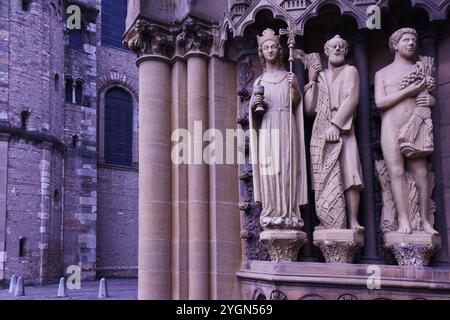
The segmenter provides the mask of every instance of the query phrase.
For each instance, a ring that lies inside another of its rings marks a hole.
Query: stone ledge
[[[373,265],[345,264],[334,264],[299,262],[286,262],[248,261],[243,264],[236,276],[241,280],[253,280],[294,285],[352,286],[367,290],[367,279],[372,273],[368,273],[368,267]],[[380,268],[381,274],[381,283],[383,289],[416,290],[429,290],[438,291],[447,294],[450,299],[450,269],[424,267],[420,268],[414,267],[381,265],[376,265]]]

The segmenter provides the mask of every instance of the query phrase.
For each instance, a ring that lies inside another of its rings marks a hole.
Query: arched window
[[[71,103],[73,102],[73,80],[70,78],[66,78],[65,87],[65,101]]]
[[[133,127],[133,103],[131,95],[124,89],[117,87],[113,87],[105,94],[105,116],[104,120],[105,136],[104,142],[105,154],[105,162],[109,164],[131,166],[132,162]]]
[[[122,37],[125,31],[125,27],[127,12],[127,0],[101,0],[101,11],[102,33],[102,44],[119,48],[124,48],[122,44]]]
[[[25,237],[20,237],[19,242],[19,257],[25,257],[27,253],[28,249],[28,239]]]
[[[78,105],[82,105],[83,99],[83,82],[82,80],[78,80],[76,81],[75,92],[75,103]]]

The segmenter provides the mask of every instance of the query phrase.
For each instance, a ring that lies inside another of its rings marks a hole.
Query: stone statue
[[[429,171],[425,157],[433,150],[433,143],[431,115],[431,109],[437,101],[428,92],[434,89],[435,82],[431,75],[430,59],[424,58],[416,64],[417,32],[413,29],[405,28],[399,30],[392,35],[389,43],[391,50],[395,52],[395,61],[378,72],[375,77],[375,96],[376,104],[381,112],[382,121],[381,136],[381,145],[385,163],[390,180],[390,185],[398,216],[398,232],[407,234],[411,233],[411,222],[409,216],[409,190],[405,172],[405,165],[412,174],[418,189],[420,218],[423,230],[432,234],[438,234],[429,222],[428,213],[431,193],[429,179]]]
[[[404,28],[397,31],[390,37],[389,44],[390,48],[395,54],[395,61],[375,74],[375,102],[381,113],[382,122],[381,131],[381,145],[385,161],[377,161],[375,166],[382,189],[383,201],[382,224],[385,246],[392,250],[399,265],[427,265],[432,254],[440,245],[440,238],[437,231],[433,228],[435,205],[431,198],[432,190],[434,186],[434,178],[425,157],[434,151],[432,127],[431,109],[437,102],[430,93],[435,87],[435,81],[432,74],[434,60],[429,57],[420,57],[417,62],[417,31],[410,28]]]
[[[337,35],[325,44],[324,49],[325,54],[328,59],[328,67],[323,71],[320,61],[320,56],[316,54],[305,55],[301,50],[296,50],[296,56],[301,59],[309,70],[309,83],[305,88],[305,114],[316,116],[311,139],[311,154],[313,187],[315,194],[316,213],[320,221],[320,225],[316,229],[314,236],[314,243],[320,247],[327,261],[332,262],[351,262],[354,252],[362,245],[364,228],[359,224],[357,218],[363,181],[357,141],[355,136],[354,119],[359,101],[359,75],[357,69],[353,66],[346,64],[345,59],[348,52],[348,42]],[[324,251],[331,251],[324,247],[324,241],[333,241],[324,230],[330,229],[352,229],[344,232],[336,238],[335,245],[340,245],[345,252],[339,257],[328,256]],[[347,237],[347,241],[341,241],[344,233]]]
[[[357,220],[360,198],[360,192],[363,187],[362,172],[354,126],[354,118],[359,100],[359,75],[356,68],[345,63],[348,47],[347,42],[339,36],[335,36],[324,45],[325,54],[328,58],[328,68],[323,71],[319,58],[309,67],[310,81],[305,88],[305,112],[309,115],[316,115],[311,142],[311,157],[313,173],[313,187],[316,197],[316,212],[321,223],[320,227],[341,229],[349,228],[357,230],[363,230]]]
[[[283,230],[291,231],[300,231],[304,224],[300,214],[300,206],[307,204],[307,179],[303,122],[303,110],[302,99],[299,86],[294,75],[284,69],[282,61],[283,55],[279,37],[270,29],[266,29],[258,39],[258,54],[264,68],[263,74],[256,79],[252,96],[250,102],[250,144],[253,169],[254,194],[255,202],[260,202],[262,206],[260,222],[265,231],[260,237],[261,241],[272,242],[284,237]],[[290,251],[290,258],[276,256],[274,246],[268,245],[272,260],[296,260],[298,252]],[[300,237],[307,238],[303,232],[297,232],[295,242]],[[290,97],[293,104],[293,113],[290,113]]]

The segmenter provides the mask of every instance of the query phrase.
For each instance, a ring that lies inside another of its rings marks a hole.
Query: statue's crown
[[[269,40],[271,40],[278,43],[280,42],[280,38],[275,33],[275,31],[269,28],[268,28],[264,30],[261,36],[257,36],[258,46],[260,46],[265,42]]]

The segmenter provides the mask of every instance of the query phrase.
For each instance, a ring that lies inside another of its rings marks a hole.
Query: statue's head
[[[406,58],[412,58],[415,56],[417,48],[417,39],[418,35],[416,30],[412,28],[403,28],[398,30],[392,34],[389,40],[389,46],[392,51],[401,55]]]
[[[263,66],[267,63],[265,62],[282,64],[283,54],[282,46],[281,45],[279,36],[275,35],[275,31],[271,29],[267,29],[263,31],[262,36],[257,36],[258,48],[258,55],[260,59]]]
[[[348,52],[348,45],[347,41],[343,39],[338,35],[337,35],[325,43],[324,50],[325,54],[328,58],[330,63],[334,65],[343,65],[345,62],[345,58]]]

